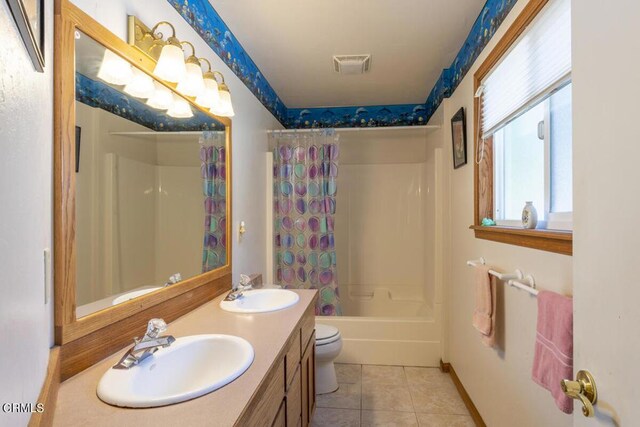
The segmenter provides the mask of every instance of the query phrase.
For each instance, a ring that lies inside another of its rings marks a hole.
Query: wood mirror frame
[[[54,308],[55,343],[61,347],[61,379],[65,380],[125,346],[132,341],[132,337],[142,335],[150,318],[160,317],[169,322],[223,293],[231,287],[232,255],[231,222],[231,185],[226,185],[227,245],[227,265],[185,280],[166,288],[80,318],[76,317],[76,205],[75,158],[75,30],[79,31],[116,53],[136,67],[151,75],[155,64],[149,57],[119,38],[67,0],[55,0],[54,103]],[[231,184],[231,122],[229,118],[215,116],[190,101],[192,106],[224,124],[226,128],[226,182]]]

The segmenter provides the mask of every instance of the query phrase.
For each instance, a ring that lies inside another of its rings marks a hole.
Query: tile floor
[[[312,427],[368,427],[373,426],[396,427],[414,426],[425,427],[470,427],[475,426],[449,375],[442,373],[436,368],[340,364],[335,364],[340,387],[336,392],[318,396],[316,411],[312,423]]]

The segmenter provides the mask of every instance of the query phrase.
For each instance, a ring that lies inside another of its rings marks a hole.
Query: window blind
[[[489,136],[498,129],[565,84],[570,80],[571,68],[571,17],[570,0],[550,0],[509,51],[482,82],[483,89],[480,94],[481,116],[481,124],[484,138]]]

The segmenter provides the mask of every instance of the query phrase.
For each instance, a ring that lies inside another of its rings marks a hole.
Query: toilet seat
[[[316,346],[321,346],[330,344],[340,340],[341,336],[339,330],[332,326],[316,323]]]

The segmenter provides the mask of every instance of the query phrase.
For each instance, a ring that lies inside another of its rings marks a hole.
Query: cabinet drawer
[[[275,420],[284,398],[284,373],[285,365],[284,360],[281,360],[277,368],[273,370],[263,384],[261,385],[253,399],[256,405],[250,408],[239,421],[236,425],[243,426],[265,427],[265,420]]]
[[[286,397],[287,427],[293,427],[297,425],[302,413],[302,406],[301,383],[300,369],[297,369]]]
[[[305,349],[315,329],[315,304],[311,304],[305,313],[301,322],[301,348],[303,352]]]
[[[291,383],[298,368],[301,357],[300,330],[296,329],[292,334],[289,341],[288,345],[289,345],[285,358],[285,372],[286,380],[285,384],[288,391],[291,386]]]

